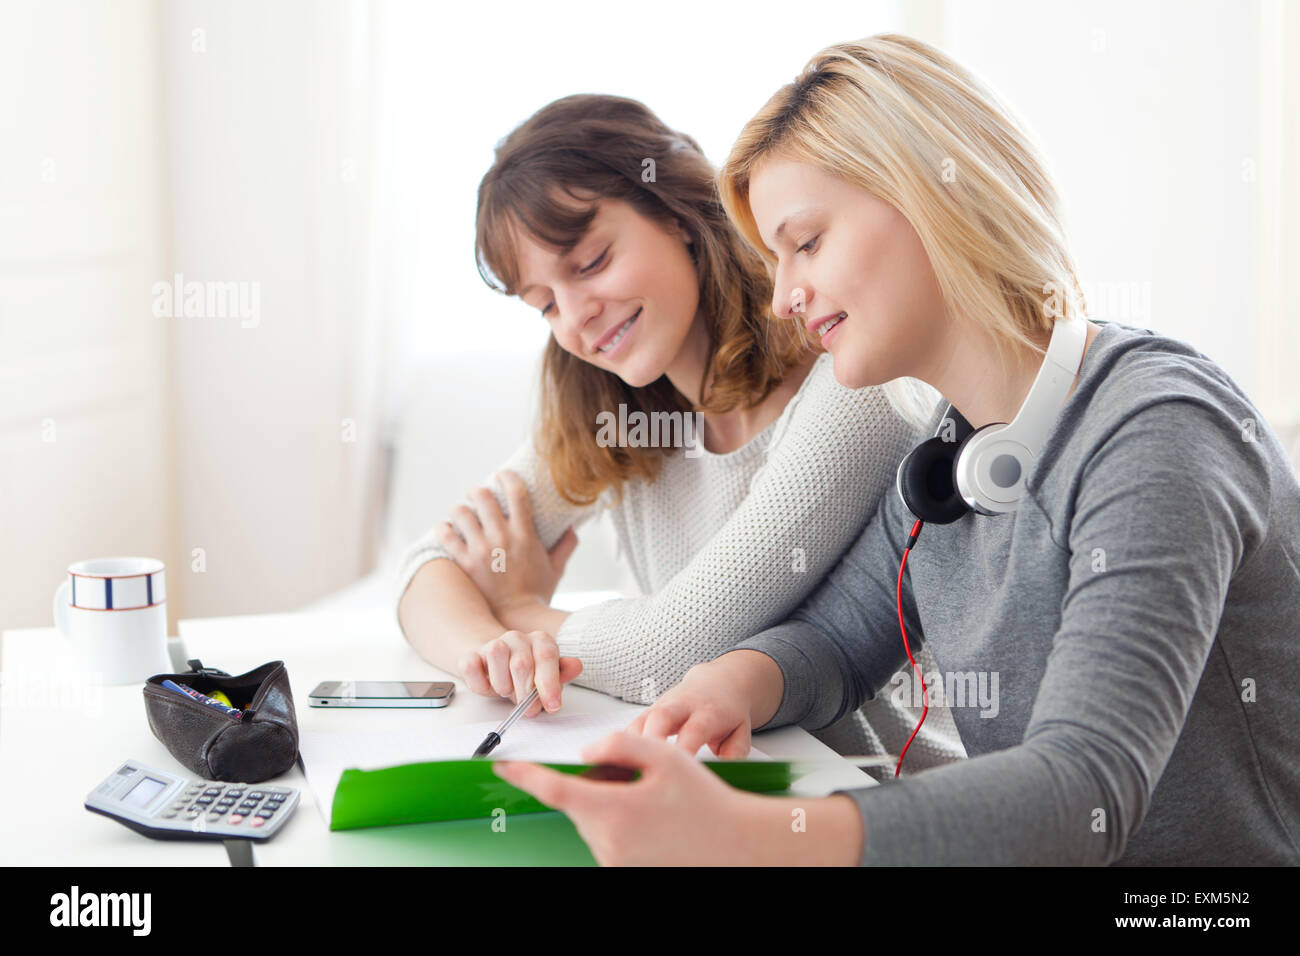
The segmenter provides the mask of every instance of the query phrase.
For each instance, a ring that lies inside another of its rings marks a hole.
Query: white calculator
[[[147,836],[157,839],[194,839],[223,840],[233,838],[268,840],[276,834],[296,808],[300,792],[296,788],[196,780],[148,767],[137,761],[128,761],[92,791],[85,800],[86,809],[109,817]]]

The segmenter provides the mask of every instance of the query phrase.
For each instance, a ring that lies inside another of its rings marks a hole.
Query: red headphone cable
[[[903,759],[913,740],[923,724],[928,712],[928,696],[921,671],[912,656],[906,633],[901,604],[901,590],[904,571],[910,551],[916,542],[924,523],[921,519],[917,519],[909,535],[900,566],[897,588],[897,603],[899,623],[905,650],[910,661],[920,680],[923,698],[923,710],[921,718],[902,750],[895,771],[895,778],[899,776]]]

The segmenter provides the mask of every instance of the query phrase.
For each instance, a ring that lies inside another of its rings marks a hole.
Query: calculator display
[[[138,783],[122,798],[124,802],[134,806],[143,807],[148,805],[166,786],[165,782],[150,777],[146,777]]]

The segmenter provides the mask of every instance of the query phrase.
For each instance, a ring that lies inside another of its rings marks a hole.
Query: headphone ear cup
[[[998,513],[986,510],[977,503],[971,503],[961,487],[958,477],[957,464],[970,447],[973,439],[981,433],[989,429],[1002,429],[1006,427],[1006,423],[989,423],[974,430],[959,442],[952,458],[952,468],[951,481],[956,495],[966,508],[978,514],[989,515],[994,515]]]
[[[947,524],[955,521],[971,510],[955,487],[954,473],[956,454],[960,446],[939,436],[935,436],[922,443],[903,459],[898,470],[898,490],[905,504],[916,517],[933,524]]]

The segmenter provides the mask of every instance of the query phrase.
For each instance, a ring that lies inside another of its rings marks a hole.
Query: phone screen
[[[447,696],[449,688],[445,683],[431,682],[395,682],[362,681],[358,682],[343,682],[338,685],[335,695],[340,697],[369,698],[434,698]]]

